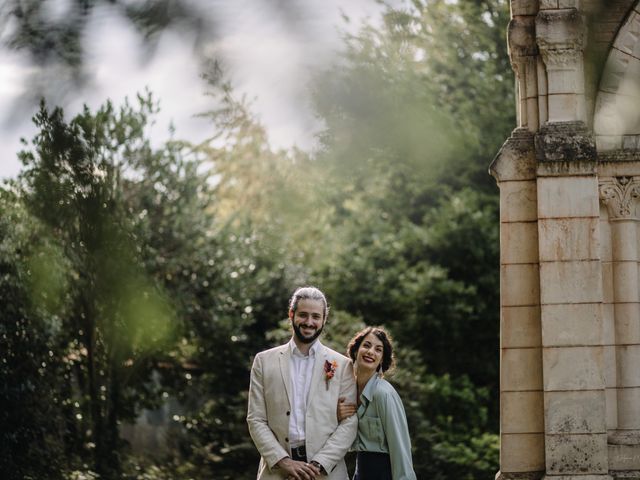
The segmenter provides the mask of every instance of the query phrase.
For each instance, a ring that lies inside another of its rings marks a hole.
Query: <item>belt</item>
[[[303,444],[296,447],[291,447],[291,455],[293,460],[299,460],[306,461],[306,448],[305,444]]]

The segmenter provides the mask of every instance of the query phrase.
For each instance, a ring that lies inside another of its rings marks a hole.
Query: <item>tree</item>
[[[57,296],[57,286],[64,282],[56,261],[49,262],[50,269],[46,272],[38,268],[40,258],[45,255],[60,260],[58,248],[47,239],[43,226],[27,212],[13,189],[0,189],[0,251],[0,297],[2,301],[0,312],[0,422],[3,426],[0,436],[0,470],[11,479],[45,478],[58,479],[65,465],[65,451],[61,443],[65,428],[62,414],[65,409],[63,390],[56,380],[66,371],[65,366],[54,353],[58,349],[55,340],[65,299]],[[49,287],[46,292],[51,295],[45,298],[33,298],[34,289],[44,293],[39,284],[46,281]]]
[[[58,347],[53,353],[57,360],[70,366],[63,382],[69,397],[63,400],[76,406],[74,430],[68,431],[67,441],[79,458],[91,458],[96,472],[104,478],[117,478],[120,474],[120,452],[122,448],[118,427],[120,421],[132,418],[139,403],[150,399],[146,381],[151,373],[153,355],[170,343],[175,330],[174,309],[159,285],[147,277],[136,248],[136,242],[124,208],[122,184],[126,172],[122,165],[125,159],[145,152],[149,145],[144,138],[144,125],[153,108],[151,100],[140,97],[140,108],[137,112],[127,104],[117,113],[109,103],[94,115],[87,109],[67,124],[60,108],[49,111],[43,104],[34,121],[40,130],[33,141],[33,150],[24,150],[20,155],[26,167],[19,176],[20,198],[32,215],[40,221],[51,242],[58,246],[64,269],[60,274],[65,281],[57,293],[68,300],[68,308],[60,317],[61,325],[56,340]],[[34,269],[46,273],[58,267],[51,256],[42,256]],[[34,298],[48,298],[51,292],[46,291],[48,277],[35,284],[46,290],[33,292]]]

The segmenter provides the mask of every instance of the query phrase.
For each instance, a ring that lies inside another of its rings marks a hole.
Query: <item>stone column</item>
[[[602,179],[600,186],[601,199],[608,207],[612,241],[612,269],[615,334],[615,355],[617,367],[617,428],[609,435],[609,442],[618,445],[640,445],[640,300],[638,274],[638,263],[640,259],[638,248],[638,220],[635,209],[635,199],[640,197],[640,179],[625,177]],[[640,459],[637,460],[635,468],[640,468]]]
[[[610,221],[608,210],[603,199],[603,185],[600,178],[600,253],[602,268],[603,290],[603,302],[602,306],[603,322],[603,348],[605,383],[606,409],[606,424],[609,439],[617,428],[617,369],[615,339],[615,314],[613,270],[612,235],[612,225]]]
[[[558,175],[557,166],[544,173],[545,164],[539,168],[538,195],[539,233],[544,394],[546,462],[546,478],[574,479],[574,475],[586,474],[607,478],[608,469],[604,372],[602,330],[602,284],[598,242],[599,205],[595,196],[598,187],[596,175]]]
[[[501,315],[501,366],[500,395],[501,403],[500,432],[501,438],[499,479],[540,479],[544,473],[544,440],[542,374],[538,249],[537,204],[535,162],[532,133],[525,127],[516,129],[503,146],[489,169],[500,187]]]
[[[571,2],[544,2],[536,19],[537,41],[546,70],[548,101],[548,120],[540,129],[536,136],[538,212],[540,265],[545,427],[546,479],[573,479],[578,475],[587,475],[591,478],[609,478],[603,348],[603,319],[602,310],[603,292],[599,242],[599,209],[594,140],[585,123],[583,60],[585,29],[583,18],[576,8],[559,8]]]
[[[555,7],[548,5],[543,5],[536,18],[535,26],[538,45],[546,68],[548,114],[548,122],[578,121],[585,122],[586,116],[583,50],[585,44],[586,34],[585,22],[581,13],[575,8],[557,8],[557,2]]]
[[[533,132],[538,130],[540,122],[539,118],[538,95],[538,49],[535,39],[535,16],[537,12],[537,2],[529,0],[525,1],[512,1],[511,8],[512,17],[508,27],[508,40],[510,61],[516,76],[518,100],[518,126],[526,128]]]

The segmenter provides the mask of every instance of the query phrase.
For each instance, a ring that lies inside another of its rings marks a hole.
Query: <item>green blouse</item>
[[[376,374],[369,380],[360,396],[360,405],[357,412],[359,420],[358,427],[358,432],[353,448],[357,451],[377,452],[388,453],[390,457],[393,480],[417,480],[413,469],[411,451],[411,446],[406,416],[402,402],[397,392],[391,384]]]

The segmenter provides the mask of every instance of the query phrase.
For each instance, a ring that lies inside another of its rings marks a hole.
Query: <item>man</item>
[[[326,323],[328,308],[324,294],[316,287],[302,287],[295,291],[290,301],[288,314],[293,332],[291,340],[286,344],[261,352],[256,356],[252,367],[247,420],[251,436],[261,456],[257,480],[280,480],[284,478],[299,480],[311,480],[325,476],[330,480],[347,480],[348,474],[343,457],[353,442],[357,433],[357,415],[337,422],[337,404],[340,397],[356,403],[356,388],[351,361],[346,357],[322,345],[318,339]]]

